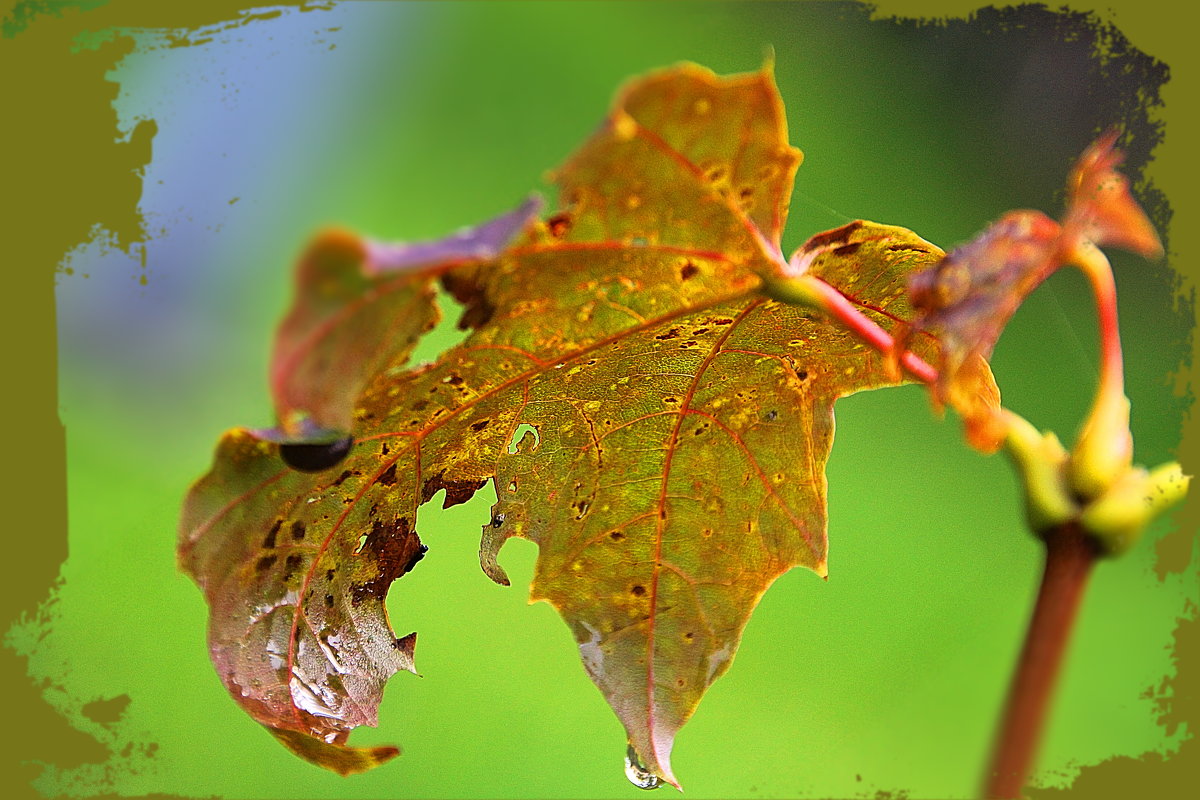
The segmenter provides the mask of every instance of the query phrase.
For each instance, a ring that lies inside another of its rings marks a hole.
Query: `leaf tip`
[[[290,751],[308,762],[346,777],[373,769],[400,755],[399,747],[387,745],[362,748],[327,742],[314,736],[292,730],[265,726],[270,733]]]
[[[1138,254],[1149,260],[1163,256],[1163,247],[1153,225],[1130,191],[1129,180],[1116,169],[1124,159],[1124,154],[1115,147],[1119,132],[1112,128],[1094,142],[1078,160],[1068,180],[1069,209],[1067,216],[1081,226],[1085,236],[1098,245],[1114,245]]]
[[[768,43],[764,45],[763,56],[763,63],[760,70],[764,75],[773,81],[776,59],[775,51],[773,45]]]

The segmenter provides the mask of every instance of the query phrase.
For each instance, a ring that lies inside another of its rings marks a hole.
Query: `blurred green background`
[[[418,677],[397,675],[384,698],[379,729],[357,731],[352,743],[400,743],[405,754],[376,772],[344,780],[297,761],[227,698],[205,655],[206,610],[198,590],[174,569],[174,532],[182,494],[207,469],[217,437],[227,427],[270,423],[266,368],[271,333],[289,298],[291,261],[314,229],[337,222],[382,239],[433,238],[509,209],[590,134],[622,80],[652,68],[691,59],[722,73],[757,69],[772,46],[793,142],[805,151],[783,249],[857,217],[906,226],[949,249],[1011,207],[1059,212],[1070,163],[1109,124],[1127,128],[1128,172],[1138,177],[1160,132],[1146,118],[1166,69],[1109,36],[1105,59],[1094,52],[1103,32],[1082,17],[1029,8],[942,25],[871,21],[866,6],[838,3],[345,3],[196,34],[203,43],[173,48],[151,30],[113,72],[122,126],[153,118],[158,126],[141,205],[150,235],[142,261],[98,237],[71,254],[59,276],[60,413],[68,434],[69,556],[52,603],[7,634],[54,707],[114,750],[107,764],[57,764],[50,744],[35,789],[48,795],[163,794],[249,798],[638,797],[622,775],[623,731],[583,672],[569,632],[547,604],[525,604],[535,547],[515,540],[501,556],[515,587],[494,586],[477,567],[478,527],[488,518],[488,492],[449,512],[426,508],[418,524],[431,553],[388,597],[397,633],[419,630]],[[680,734],[672,763],[690,797],[848,797],[903,790],[915,797],[965,797],[975,790],[1039,574],[1039,548],[1025,532],[1008,465],[966,449],[954,419],[935,420],[921,391],[913,387],[862,394],[840,403],[830,482],[830,580],[797,570],[776,583],[749,624],[737,659]],[[1037,773],[1043,785],[1066,783],[1079,768],[1113,756],[1172,751],[1183,731],[1162,726],[1161,684],[1172,674],[1172,631],[1195,593],[1195,574],[1155,571],[1155,541],[1173,530],[1166,520],[1129,556],[1096,571]],[[1028,300],[1002,339],[993,364],[1008,406],[1069,440],[1091,396],[1097,355],[1091,303],[1082,278],[1063,272]],[[1174,298],[1171,266],[1114,254],[1138,462],[1154,465],[1173,456],[1188,401],[1175,384],[1195,314]],[[120,720],[103,726],[91,701],[129,696]],[[1140,191],[1162,226],[1168,216],[1162,197]],[[445,326],[423,351],[432,355],[454,338]]]

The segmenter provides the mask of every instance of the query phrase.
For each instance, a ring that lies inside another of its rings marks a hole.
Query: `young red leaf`
[[[1060,266],[1060,225],[1037,211],[1013,211],[1004,216],[973,241],[958,248],[929,269],[911,275],[908,284],[909,297],[918,314],[912,326],[902,326],[896,337],[896,353],[902,352],[911,345],[916,331],[936,333],[940,352],[938,380],[933,392],[936,401],[953,405],[967,421],[969,439],[979,448],[989,452],[999,446],[1002,435],[996,413],[999,403],[986,361],[1007,322],[1027,295]]]
[[[1005,326],[1027,295],[1057,269],[1068,263],[1077,263],[1087,271],[1097,268],[1089,250],[1094,245],[1115,244],[1150,257],[1162,251],[1150,221],[1129,193],[1127,179],[1114,170],[1123,156],[1113,148],[1117,134],[1111,132],[1089,147],[1076,164],[1068,182],[1069,203],[1062,226],[1038,211],[1011,211],[969,243],[958,248],[930,269],[911,275],[908,290],[918,316],[912,326],[902,326],[896,338],[892,361],[910,345],[917,331],[937,334],[940,352],[939,373],[934,392],[935,401],[952,405],[965,419],[969,441],[984,452],[998,448],[1004,436],[1005,423],[998,412],[999,400],[986,362]],[[1116,337],[1115,328],[1103,331],[1106,337]]]
[[[690,716],[707,687],[728,668],[752,609],[775,578],[797,565],[826,574],[825,464],[833,438],[833,401],[852,392],[893,383],[880,355],[835,323],[760,295],[761,277],[784,270],[778,241],[798,152],[787,144],[780,102],[769,69],[726,79],[685,64],[630,84],[599,130],[556,176],[566,205],[489,263],[436,267],[446,285],[464,304],[469,337],[428,368],[375,370],[353,402],[354,446],[337,470],[306,475],[284,469],[275,446],[236,432],[225,438],[213,469],[189,497],[181,538],[183,565],[204,587],[213,611],[214,659],[233,696],[261,723],[339,744],[354,724],[372,724],[386,676],[411,665],[389,629],[382,605],[389,583],[409,568],[420,546],[412,526],[418,507],[444,489],[444,507],[463,502],[490,480],[499,497],[481,541],[481,566],[495,581],[508,583],[496,556],[505,539],[518,535],[540,545],[531,596],[554,604],[572,630],[585,667],[627,729],[639,782],[675,781],[669,760],[675,734]],[[937,261],[943,253],[904,229],[859,222],[809,241],[808,271],[844,292],[868,316],[885,327],[912,317],[904,293],[904,277]],[[289,569],[277,538],[299,522],[306,536],[286,552],[297,559]],[[330,359],[360,359],[358,340],[347,336],[328,349]],[[247,635],[247,620],[266,612],[281,620]]]
[[[1149,258],[1161,255],[1162,247],[1156,232],[1140,206],[1129,192],[1128,179],[1114,169],[1123,161],[1123,154],[1114,148],[1118,132],[1111,131],[1092,144],[1079,159],[1068,180],[1069,204],[1064,226],[1068,231],[1068,236],[1080,236],[1099,246],[1115,245]]]

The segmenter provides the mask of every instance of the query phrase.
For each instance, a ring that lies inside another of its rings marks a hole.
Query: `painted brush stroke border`
[[[269,9],[239,0],[167,2],[160,0],[22,0],[0,3],[0,74],[4,77],[5,116],[24,122],[24,127],[4,129],[3,220],[15,237],[7,240],[7,312],[2,316],[7,350],[6,386],[5,406],[9,452],[19,454],[23,469],[4,480],[11,564],[0,601],[3,629],[46,598],[66,557],[65,434],[58,417],[54,277],[63,256],[90,237],[97,222],[113,234],[113,243],[136,252],[145,234],[137,209],[141,191],[138,169],[149,161],[154,122],[142,122],[125,141],[113,141],[118,122],[112,104],[117,87],[104,74],[134,47],[130,37],[100,38],[79,49],[77,39],[80,32],[125,28],[164,30],[177,47],[203,39],[203,29],[250,24],[277,16],[281,7],[329,8],[331,4],[278,1]],[[1200,93],[1194,35],[1200,12],[1195,5],[1144,0],[1066,3],[1065,8],[1093,13],[1120,29],[1134,46],[1169,65],[1172,79],[1163,89],[1167,135],[1146,175],[1169,199],[1174,213],[1169,237],[1182,295],[1193,295],[1198,277],[1196,234],[1195,156],[1188,144],[1198,140],[1192,99]],[[0,686],[6,687],[6,713],[22,727],[6,731],[4,782],[15,792],[30,792],[23,760],[44,756],[48,747],[65,760],[103,761],[104,747],[48,709],[38,691],[29,691],[24,660],[7,648],[0,652]],[[1193,735],[1174,757],[1119,758],[1085,769],[1070,790],[1034,790],[1032,797],[1124,798],[1134,796],[1175,796],[1200,782],[1200,746]],[[1179,676],[1168,723],[1200,723],[1195,674],[1200,664],[1200,622],[1180,620],[1175,654]],[[875,18],[906,17],[930,20],[966,16],[984,4],[956,0],[880,0],[874,4]],[[1176,517],[1175,547],[1159,551],[1159,560],[1187,558],[1200,521],[1200,505],[1195,494]],[[1186,472],[1197,471],[1188,454],[1200,452],[1200,417],[1186,418],[1181,454]],[[1199,354],[1194,336],[1190,375],[1180,377],[1179,387],[1194,383]],[[64,149],[51,131],[71,130],[72,141],[92,144]]]

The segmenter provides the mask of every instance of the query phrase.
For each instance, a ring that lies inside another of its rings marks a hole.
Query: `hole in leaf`
[[[515,429],[507,447],[507,452],[511,454],[535,451],[540,444],[540,436],[536,427],[528,423],[521,423]]]
[[[435,326],[418,341],[408,360],[409,364],[415,366],[435,362],[446,352],[460,344],[466,338],[468,331],[457,328],[457,320],[463,315],[464,305],[457,300],[439,284],[436,288],[436,296],[434,301],[441,312],[441,317]]]

